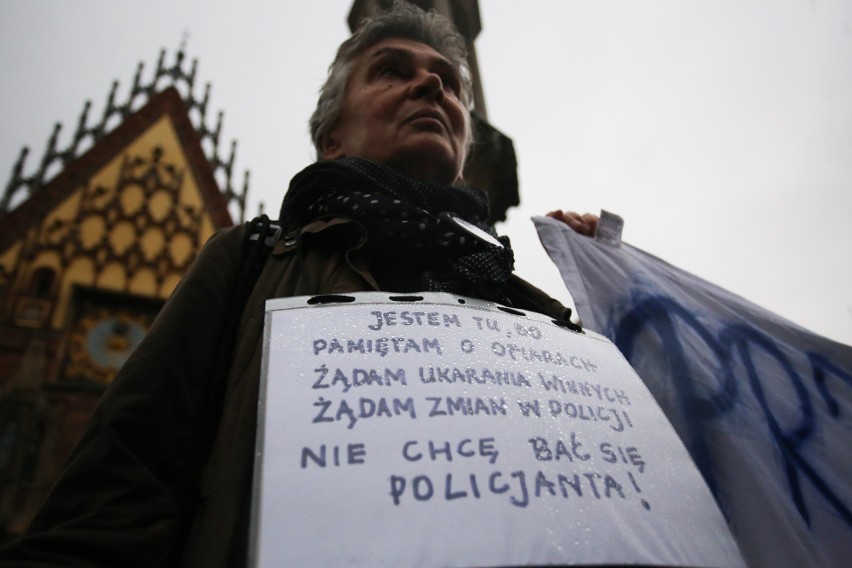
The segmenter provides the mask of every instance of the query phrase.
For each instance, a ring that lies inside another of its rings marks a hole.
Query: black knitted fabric
[[[419,273],[423,291],[441,291],[474,296],[495,301],[504,300],[503,288],[513,269],[514,259],[508,237],[498,237],[491,226],[487,224],[488,206],[484,192],[467,186],[447,186],[413,180],[382,164],[359,158],[343,158],[313,164],[295,176],[283,201],[280,218],[284,222],[300,226],[325,217],[345,217],[358,221],[368,230],[374,264]],[[494,238],[482,238],[461,225],[453,217],[461,218]]]

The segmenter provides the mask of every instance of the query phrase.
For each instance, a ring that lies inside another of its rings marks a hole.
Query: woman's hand
[[[576,232],[583,235],[592,237],[594,236],[599,217],[593,214],[589,213],[581,215],[578,213],[571,211],[566,212],[560,209],[547,213],[547,217],[553,218],[563,222]]]

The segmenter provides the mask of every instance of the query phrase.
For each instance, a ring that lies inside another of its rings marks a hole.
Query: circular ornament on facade
[[[101,308],[85,315],[78,321],[70,336],[68,351],[69,363],[66,374],[70,378],[82,378],[105,384],[111,383],[118,371],[139,344],[147,331],[148,324],[144,319],[128,313],[113,311],[105,308]]]

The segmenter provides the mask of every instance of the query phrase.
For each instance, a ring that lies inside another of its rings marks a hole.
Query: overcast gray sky
[[[569,297],[537,240],[529,217],[557,207],[596,212],[603,207],[625,217],[624,240],[833,339],[852,345],[852,130],[852,2],[836,0],[675,0],[543,1],[479,0],[483,29],[477,48],[490,122],[514,140],[519,162],[522,203],[498,229],[513,238],[520,273],[562,300]],[[27,172],[34,170],[56,120],[64,124],[60,145],[67,144],[85,100],[93,100],[92,117],[100,116],[113,78],[119,80],[123,99],[139,60],[151,74],[160,48],[168,48],[170,59],[188,31],[187,55],[199,59],[199,96],[204,82],[212,82],[211,110],[225,110],[224,141],[239,139],[238,170],[252,170],[251,201],[263,200],[274,213],[291,176],[314,159],[305,124],[336,46],[349,34],[345,22],[352,0],[319,0],[314,2],[175,0],[1,0],[0,5],[0,129],[0,172],[4,186],[22,144],[32,147]]]

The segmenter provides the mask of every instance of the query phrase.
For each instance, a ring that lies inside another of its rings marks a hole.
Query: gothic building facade
[[[8,537],[23,531],[59,472],[100,397],[136,345],[204,242],[217,230],[244,216],[247,177],[239,193],[232,186],[235,145],[226,161],[218,153],[222,113],[213,129],[206,122],[209,83],[201,99],[194,96],[196,61],[188,69],[182,48],[168,67],[162,52],[152,78],[143,84],[141,63],[125,102],[116,102],[118,83],[114,83],[101,119],[90,126],[87,102],[69,145],[58,149],[59,125],[55,128],[43,156],[33,174],[24,175],[28,150],[23,150],[0,202],[0,527]]]

